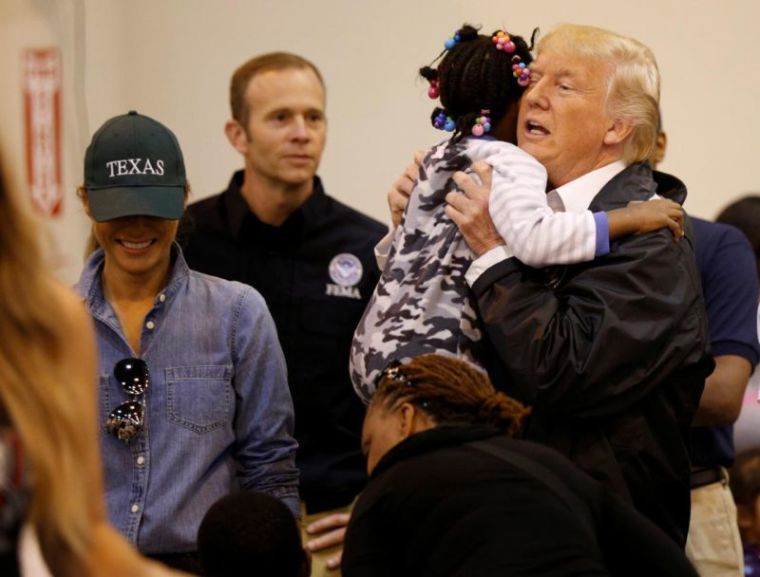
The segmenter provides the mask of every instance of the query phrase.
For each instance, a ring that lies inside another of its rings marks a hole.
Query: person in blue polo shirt
[[[742,549],[737,520],[736,506],[728,484],[727,468],[732,466],[735,456],[732,425],[739,416],[744,391],[760,355],[755,314],[758,298],[758,280],[753,249],[740,230],[727,224],[691,217],[695,247],[695,257],[700,276],[707,314],[711,351],[716,363],[715,370],[707,379],[691,431],[691,514],[686,551],[702,577],[742,576]],[[656,149],[649,161],[654,168],[664,159],[668,137],[660,127]]]
[[[174,238],[184,210],[187,184],[182,154],[174,134],[159,122],[133,111],[107,121],[94,135],[85,155],[84,184],[80,192],[98,247],[88,258],[77,287],[95,323],[99,353],[101,436],[107,506],[111,522],[144,553],[169,565],[202,575],[196,548],[196,534],[203,516],[215,501],[236,489],[256,489],[281,499],[297,515],[299,502],[295,461],[294,420],[284,361],[273,322],[261,296],[249,286],[190,271]]]
[[[702,576],[741,575],[742,549],[736,519],[736,508],[728,483],[727,469],[732,466],[735,456],[732,426],[740,414],[744,390],[760,356],[756,320],[758,285],[753,252],[747,240],[740,231],[730,225],[692,218],[695,242],[695,254],[702,284],[708,318],[711,350],[717,364],[714,372],[708,377],[691,432],[691,495],[692,509],[686,551]]]

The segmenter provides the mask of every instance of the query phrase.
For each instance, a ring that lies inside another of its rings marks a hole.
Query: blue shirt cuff
[[[607,213],[602,211],[593,213],[593,215],[596,225],[596,240],[595,257],[598,257],[606,255],[610,252],[609,235],[609,227]]]

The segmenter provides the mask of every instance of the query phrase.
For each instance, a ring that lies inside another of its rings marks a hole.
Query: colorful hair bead
[[[430,86],[428,92],[428,96],[432,99],[437,99],[439,96],[439,84],[437,79],[432,79],[434,80],[430,80]]]
[[[522,60],[519,55],[515,55],[512,59],[513,64],[512,66],[513,76],[516,78],[519,85],[524,87],[528,85],[530,81],[530,70],[526,64]]]
[[[446,115],[444,111],[440,111],[434,119],[433,124],[435,128],[449,132],[453,132],[455,129],[455,122],[450,116]]]
[[[506,32],[502,31],[497,31],[492,37],[492,41],[495,45],[495,49],[509,53],[513,53],[515,51],[516,47],[514,43]]]
[[[490,132],[491,128],[491,120],[489,115],[491,111],[487,110],[482,110],[481,115],[476,118],[475,123],[471,129],[471,133],[475,136],[479,137],[486,133]]]
[[[457,44],[458,44],[461,38],[459,33],[456,33],[454,36],[450,37],[445,41],[444,46],[446,50],[450,50]]]

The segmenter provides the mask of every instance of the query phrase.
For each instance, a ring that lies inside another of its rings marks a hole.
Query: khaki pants
[[[326,565],[327,559],[336,554],[342,549],[342,545],[338,545],[316,552],[310,553],[311,557],[311,577],[341,577],[341,573],[340,568],[336,569],[329,569]],[[301,509],[302,516],[301,523],[301,534],[304,546],[309,539],[313,539],[316,535],[310,535],[306,533],[306,527],[310,524],[326,516],[337,513],[350,513],[352,508],[353,504],[340,508],[309,515],[305,514],[305,508],[302,502]]]
[[[691,517],[685,553],[701,577],[744,577],[742,544],[738,528],[736,506],[728,484],[728,474],[724,471],[724,480],[691,490]]]

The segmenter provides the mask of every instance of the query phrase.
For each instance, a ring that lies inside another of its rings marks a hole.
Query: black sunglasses
[[[138,435],[143,426],[145,407],[143,394],[148,390],[150,383],[150,377],[147,364],[142,359],[134,358],[126,358],[117,362],[113,372],[116,379],[131,399],[119,405],[111,412],[106,420],[105,427],[108,433],[123,441],[128,442]]]

